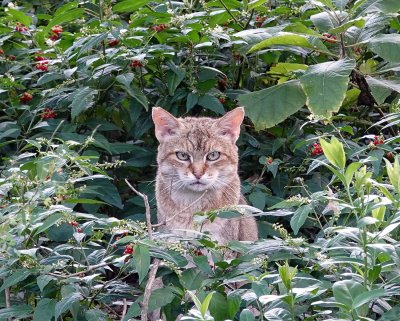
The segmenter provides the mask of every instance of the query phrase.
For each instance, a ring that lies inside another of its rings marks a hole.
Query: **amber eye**
[[[207,153],[206,159],[209,161],[214,161],[218,159],[219,159],[220,155],[220,152],[214,151],[212,153],[211,151],[208,155]]]
[[[177,153],[176,151],[176,155],[178,159],[184,161],[188,161],[190,158],[189,154],[182,152],[178,151]]]

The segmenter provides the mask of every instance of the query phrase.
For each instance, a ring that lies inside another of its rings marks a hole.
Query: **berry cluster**
[[[49,108],[45,108],[41,116],[42,119],[53,119],[57,117],[57,114],[53,109]]]
[[[377,146],[378,145],[384,144],[384,138],[381,134],[380,136],[375,135],[374,138],[373,145]]]
[[[336,43],[336,41],[337,37],[334,35],[332,35],[328,33],[324,33],[322,34],[323,38],[322,37],[323,41],[330,43]]]
[[[117,39],[112,39],[108,41],[108,46],[113,47],[118,45],[119,44],[119,40]]]
[[[218,98],[221,103],[224,104],[226,101],[225,97],[223,96],[221,96]]]
[[[12,55],[5,55],[5,58],[11,61],[12,61],[16,60],[16,56]],[[0,49],[0,55],[4,55],[4,50]]]
[[[137,60],[132,60],[130,64],[131,67],[143,67],[143,65],[141,61]]]
[[[79,227],[79,223],[75,221],[70,221],[69,224],[70,225],[73,227],[77,227],[77,229],[76,229],[78,233],[82,233],[83,229],[82,231],[82,228]]]
[[[134,251],[133,246],[131,244],[127,244],[129,245],[126,245],[125,250],[123,253],[123,255],[130,254],[132,254]]]
[[[324,153],[323,152],[321,145],[318,143],[314,143],[312,148],[311,151],[312,156],[316,156]]]
[[[272,157],[268,157],[266,161],[267,164],[272,164],[273,162],[273,158]]]
[[[17,22],[15,29],[16,31],[21,32],[26,32],[30,29],[27,27],[23,24],[19,22]]]
[[[156,25],[151,28],[153,31],[160,32],[165,31],[163,30],[167,29],[167,26],[164,24],[159,24],[161,25]]]
[[[35,67],[36,67],[37,70],[42,70],[40,71],[47,72],[48,70],[48,62],[47,60],[45,61],[41,61],[37,63]]]
[[[62,26],[58,25],[56,25],[51,28],[52,34],[53,35],[49,38],[53,41],[55,41],[59,39],[60,38],[60,34],[64,31],[63,30]]]
[[[265,22],[266,18],[265,16],[256,16],[255,19],[256,23],[254,24],[258,27],[261,27],[264,22]]]
[[[4,53],[4,52],[1,48],[0,50],[0,55],[3,55]]]
[[[27,92],[24,92],[22,96],[20,98],[20,102],[23,103],[27,103],[33,99],[33,96]]]

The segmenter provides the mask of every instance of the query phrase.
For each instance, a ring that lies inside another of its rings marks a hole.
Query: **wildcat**
[[[248,217],[237,219],[222,219],[218,218],[212,222],[207,221],[201,228],[193,225],[193,214],[232,205],[245,204],[244,199],[240,192],[240,180],[238,174],[238,153],[236,144],[240,131],[240,126],[244,117],[244,109],[239,107],[216,119],[205,117],[193,118],[195,117],[177,118],[160,107],[153,107],[152,116],[155,126],[155,135],[159,142],[157,158],[158,168],[156,180],[156,196],[158,211],[158,222],[162,224],[161,230],[171,231],[183,229],[188,230],[195,229],[210,232],[211,238],[223,245],[232,240],[254,241],[258,239],[258,231],[254,217]]]

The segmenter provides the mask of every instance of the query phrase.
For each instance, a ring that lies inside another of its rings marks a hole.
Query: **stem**
[[[6,308],[11,308],[11,301],[10,288],[6,288],[5,291],[5,300]],[[12,321],[12,318],[10,317],[9,316],[8,321]]]
[[[219,0],[219,1],[225,9],[227,12],[238,25],[243,29],[245,29],[245,25],[244,27],[241,22],[237,20],[237,19],[232,13],[226,5],[223,0]]]

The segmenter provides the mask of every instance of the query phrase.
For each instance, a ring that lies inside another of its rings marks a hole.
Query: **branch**
[[[152,234],[152,227],[151,221],[150,206],[149,204],[147,195],[144,194],[138,191],[131,185],[127,179],[125,179],[126,184],[129,186],[132,191],[142,198],[143,198],[146,211],[145,213],[146,217],[146,221],[148,230],[148,236],[149,240],[152,240],[153,239]]]
[[[89,268],[83,271],[78,272],[71,274],[66,275],[51,273],[46,273],[49,275],[57,277],[66,278],[72,277],[79,276],[82,274],[85,274],[101,267],[103,267],[108,265],[111,263],[106,263],[105,262],[95,265],[89,266]]]
[[[10,288],[7,287],[5,290],[5,300],[6,308],[11,308],[10,290]],[[8,321],[12,321],[12,317],[10,317],[9,316]]]
[[[124,297],[123,302],[123,309],[121,317],[121,321],[123,321],[126,315],[127,309],[127,301]]]
[[[155,259],[152,267],[150,270],[148,280],[145,289],[142,303],[141,316],[141,321],[148,321],[148,310],[150,297],[153,289],[153,285],[155,280],[156,274],[161,263],[160,259]]]

